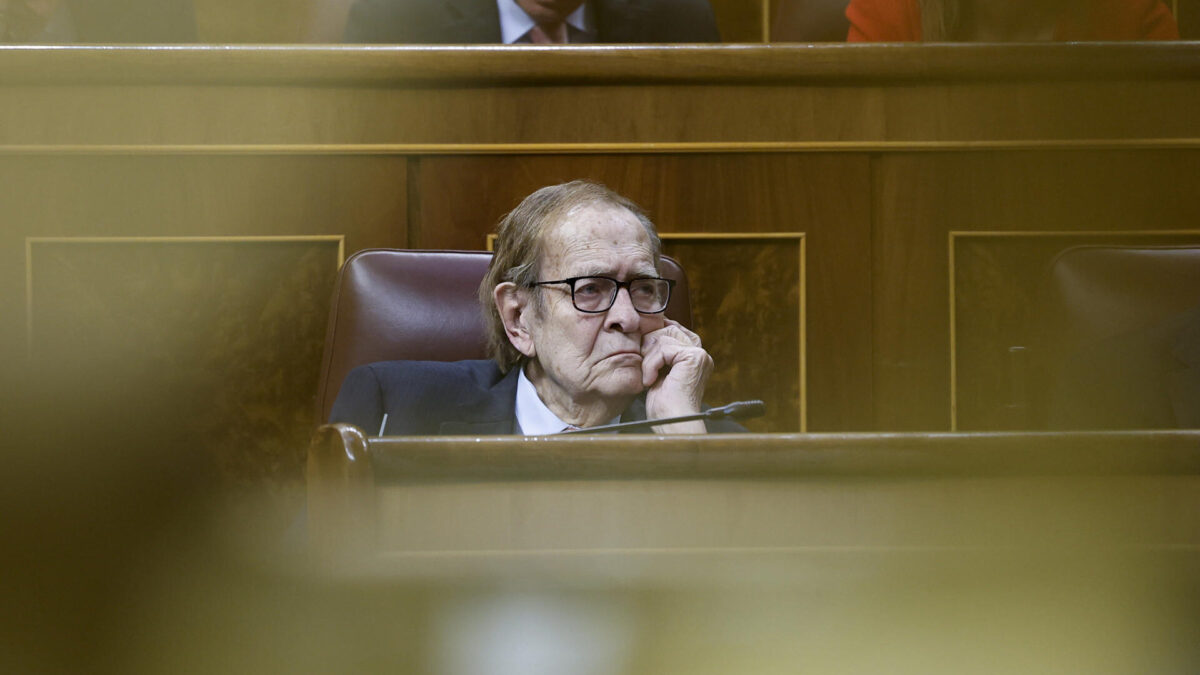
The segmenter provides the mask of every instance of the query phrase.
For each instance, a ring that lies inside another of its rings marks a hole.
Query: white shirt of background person
[[[527,34],[536,24],[535,20],[518,5],[517,0],[496,0],[499,12],[502,40],[504,44],[512,44],[520,42],[528,42]],[[572,43],[583,43],[594,42],[596,38],[595,23],[589,3],[584,2],[566,17],[564,21],[567,25],[567,42]]]

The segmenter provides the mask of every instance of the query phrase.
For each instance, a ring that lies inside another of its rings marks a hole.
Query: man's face
[[[582,313],[575,308],[567,284],[554,284],[531,291],[542,295],[541,311],[533,304],[527,324],[533,349],[531,369],[538,369],[544,377],[539,392],[543,399],[553,398],[564,404],[588,405],[598,399],[612,402],[631,397],[642,391],[642,336],[665,325],[662,314],[646,315],[635,312],[626,289],[619,290],[614,304],[605,314]],[[634,214],[620,207],[598,205],[582,207],[568,215],[564,222],[547,234],[538,281],[594,275],[608,276],[622,281],[657,275],[650,236]]]
[[[582,4],[584,0],[516,0],[517,4],[536,22],[540,24],[554,24],[562,21]]]

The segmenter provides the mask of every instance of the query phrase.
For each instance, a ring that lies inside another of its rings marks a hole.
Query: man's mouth
[[[605,358],[608,359],[628,359],[632,360],[635,359],[639,361],[643,358],[640,351],[634,350],[617,351]]]

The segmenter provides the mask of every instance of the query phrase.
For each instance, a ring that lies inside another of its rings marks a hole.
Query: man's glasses
[[[565,284],[570,287],[573,304],[577,310],[587,313],[602,313],[608,311],[615,302],[618,293],[621,288],[627,288],[634,309],[640,313],[647,314],[661,313],[666,309],[675,280],[653,277],[638,278],[623,282],[610,277],[600,276],[586,276],[552,281],[536,282],[532,286],[540,286],[554,284]]]

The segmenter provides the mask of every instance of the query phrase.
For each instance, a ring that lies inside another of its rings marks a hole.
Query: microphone
[[[564,431],[555,435],[586,434],[592,434],[613,431],[623,431],[644,430],[656,426],[696,420],[747,419],[764,415],[766,411],[766,407],[763,401],[759,400],[744,401],[734,402],[721,407],[711,408],[703,412],[674,417],[602,425],[594,427]]]

